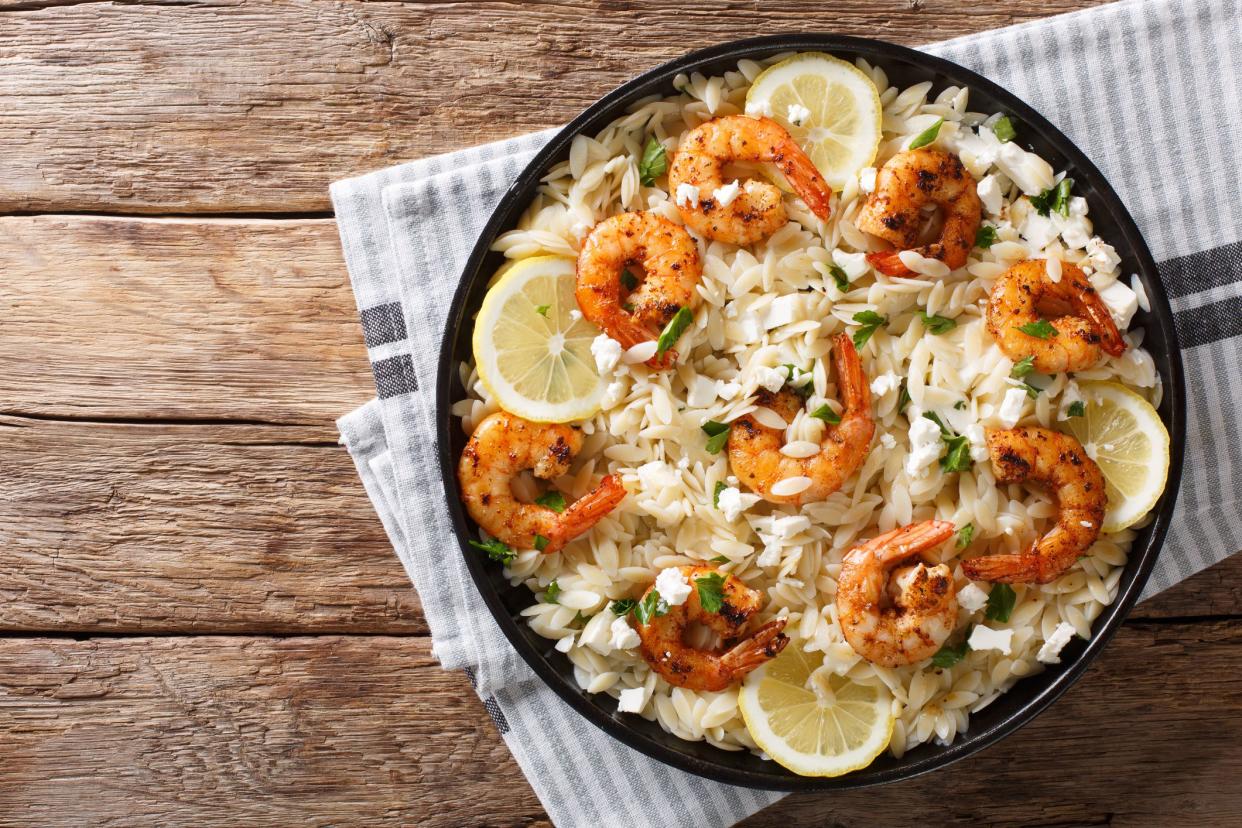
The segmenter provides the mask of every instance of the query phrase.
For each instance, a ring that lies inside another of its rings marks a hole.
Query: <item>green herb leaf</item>
[[[913,139],[908,148],[912,150],[927,146],[935,141],[944,122],[944,118],[939,118],[937,121]]]
[[[899,414],[904,413],[905,408],[911,403],[911,398],[907,386],[907,382],[904,378],[901,380],[897,407]]]
[[[468,541],[470,545],[487,553],[490,559],[501,563],[507,565],[516,559],[517,555],[507,544],[495,539],[481,542],[473,540]]]
[[[709,420],[700,427],[709,437],[705,447],[708,452],[712,454],[716,454],[720,452],[727,442],[729,433],[730,426],[727,424]]]
[[[1076,400],[1070,404],[1067,411],[1068,417],[1081,417],[1085,415],[1085,402],[1081,400]]]
[[[724,490],[728,488],[727,484],[723,481],[717,481],[714,488],[712,500],[713,507],[719,509],[719,497]]]
[[[1030,399],[1036,399],[1043,389],[1028,382],[1021,382],[1019,385],[1027,394]]]
[[[1041,319],[1034,322],[1016,326],[1019,331],[1042,340],[1046,340],[1058,334],[1054,326],[1046,320]]]
[[[947,473],[967,471],[974,464],[970,454],[970,443],[967,437],[958,435],[946,426],[939,416],[934,412],[925,412],[923,416],[937,424],[940,430],[942,440],[948,448],[946,453],[939,461],[939,466]]]
[[[638,287],[640,281],[627,269],[623,269],[620,276],[620,282],[625,289],[632,291]]]
[[[665,148],[655,137],[650,137],[646,145],[638,166],[641,183],[645,186],[653,186],[656,178],[666,173],[668,160]]]
[[[1053,211],[1068,217],[1071,191],[1073,180],[1066,178],[1038,195],[1029,197],[1031,203],[1040,215],[1047,217]]]
[[[967,634],[967,639],[963,639],[959,645],[953,646],[946,642],[936,653],[932,658],[932,664],[937,667],[942,668],[949,668],[955,665],[965,658],[970,649],[969,645],[967,640],[969,636]]]
[[[638,602],[631,598],[627,598],[612,602],[609,608],[612,613],[619,617],[624,617],[634,610]]]
[[[570,622],[570,626],[580,630],[593,616],[584,616],[581,611],[577,611],[574,618]]]
[[[561,591],[558,581],[554,579],[546,588],[544,602],[552,604],[558,604],[558,597]]]
[[[535,499],[534,503],[550,509],[555,512],[560,513],[564,511],[567,505],[564,497],[559,491],[553,490],[549,490]]]
[[[544,551],[550,543],[550,539],[537,533],[534,539],[534,548],[538,551]]]
[[[841,423],[841,416],[826,404],[823,404],[809,415],[809,416],[820,419],[825,422],[832,425],[836,425]]]
[[[712,558],[711,558],[709,562],[719,564],[726,564],[731,562],[727,556],[723,555],[718,555]]]
[[[993,587],[989,595],[984,616],[989,620],[1008,622],[1016,602],[1016,595],[1012,587],[1005,583],[997,583]]]
[[[835,283],[838,290],[843,293],[847,292],[849,288],[849,282],[848,275],[839,265],[831,264],[828,269]]]
[[[953,405],[955,410],[965,410],[967,406],[967,402],[964,400],[960,400]]]
[[[666,326],[660,335],[657,342],[657,355],[662,355],[673,347],[693,320],[693,314],[689,308],[681,307]]]
[[[935,423],[940,429],[942,439],[947,440],[955,436],[955,433],[948,428],[937,413],[933,412],[924,412],[922,417]]]
[[[1013,140],[1016,136],[1016,131],[1012,121],[1007,115],[1003,115],[993,124],[992,129],[993,133],[1000,142],[1005,143]]]
[[[960,550],[968,547],[972,541],[975,533],[975,528],[973,523],[968,523],[960,528],[957,532],[955,544],[956,548]]]
[[[997,240],[997,236],[996,227],[989,225],[981,225],[976,233],[975,246],[984,249],[990,248]]]
[[[1015,363],[1010,373],[1010,377],[1016,379],[1020,379],[1031,373],[1034,369],[1033,362],[1034,358],[1033,355],[1028,355]]]
[[[879,327],[887,323],[888,319],[871,310],[867,310],[853,314],[853,320],[862,326],[852,335],[855,348],[861,350],[870,339]]]
[[[537,306],[536,311],[537,313],[546,318],[551,305],[546,304]]]
[[[712,573],[706,576],[695,579],[700,605],[706,612],[718,613],[724,605],[723,587],[725,578],[719,573]]]
[[[942,335],[956,328],[957,324],[955,319],[943,317],[938,315],[930,315],[923,311],[919,311],[920,318],[928,332],[934,335]]]
[[[665,615],[668,611],[668,604],[660,595],[658,590],[652,588],[635,607],[635,615],[640,624],[646,625],[652,619]]]

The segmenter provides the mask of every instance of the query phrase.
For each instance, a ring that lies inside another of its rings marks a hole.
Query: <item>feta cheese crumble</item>
[[[1115,281],[1098,291],[1100,297],[1108,308],[1119,328],[1125,331],[1138,307],[1138,297],[1135,291],[1120,281]]]
[[[726,207],[734,201],[740,190],[740,186],[737,180],[734,181],[721,187],[717,188],[713,191],[713,197],[721,207]]]
[[[876,167],[863,167],[859,173],[859,188],[862,193],[870,193],[875,190],[878,171]]]
[[[1073,626],[1065,622],[1060,622],[1039,650],[1036,657],[1039,662],[1047,664],[1055,664],[1060,663],[1059,654],[1066,644],[1072,639],[1076,632]]]
[[[997,416],[1004,428],[1010,429],[1014,427],[1022,417],[1023,411],[1027,398],[1027,392],[1022,388],[1010,388],[1006,392],[998,411]]]
[[[870,389],[873,395],[878,396],[882,396],[887,393],[896,389],[900,386],[901,378],[891,371],[879,375],[875,377],[871,384]]]
[[[619,697],[617,708],[618,712],[631,713],[640,713],[645,705],[645,690],[641,687],[622,690]]]
[[[717,499],[718,508],[727,521],[731,522],[737,520],[742,513],[759,501],[759,496],[752,494],[744,494],[738,488],[731,486],[722,490]]]
[[[921,477],[925,467],[939,458],[941,451],[941,436],[939,428],[935,423],[926,418],[918,417],[911,425],[908,433],[911,446],[910,452],[906,458],[905,469],[908,475],[912,477]]]
[[[970,584],[958,591],[956,597],[959,605],[963,608],[972,613],[976,612],[981,609],[986,605],[989,595],[972,582]]]
[[[880,438],[880,442],[883,447],[887,449],[892,449],[896,447],[897,443],[894,437],[885,431]]]
[[[783,369],[766,366],[758,366],[754,372],[754,376],[759,386],[772,393],[778,393],[786,382],[787,374]]]
[[[799,126],[803,124],[811,115],[811,111],[806,107],[796,103],[789,105],[787,112],[787,119],[792,125]]]
[[[700,187],[686,183],[678,183],[675,194],[675,202],[678,207],[694,207],[698,205],[700,201]]]
[[[604,334],[600,334],[592,341],[591,350],[599,373],[605,375],[611,372],[620,361],[623,350],[621,344]]]
[[[638,634],[629,624],[625,617],[618,617],[612,623],[610,629],[611,634],[610,645],[617,650],[627,650],[632,649],[640,644],[640,638]],[[663,591],[660,596],[664,597]]]
[[[656,578],[655,587],[666,603],[671,606],[678,606],[685,603],[691,591],[691,587],[685,576],[678,567],[663,569]]]
[[[1011,629],[997,630],[981,625],[976,625],[972,631],[967,643],[972,651],[991,650],[999,651],[1004,655],[1010,655],[1012,649],[1011,644],[1014,631]]]
[[[989,174],[980,181],[977,186],[977,193],[984,207],[989,215],[1000,215],[1003,204],[1003,194],[999,185],[999,181],[995,175]]]
[[[764,100],[748,100],[745,109],[745,114],[753,118],[764,117],[773,117],[773,112],[770,101]]]

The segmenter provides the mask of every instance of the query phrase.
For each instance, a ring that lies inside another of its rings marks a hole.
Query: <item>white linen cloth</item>
[[[330,188],[376,382],[379,398],[338,421],[339,429],[391,540],[422,600],[437,657],[446,669],[464,669],[551,818],[558,826],[627,825],[728,826],[780,798],[782,794],[736,788],[677,771],[625,747],[578,716],[532,673],[506,641],[473,586],[452,538],[437,464],[432,396],[443,321],[465,259],[498,199],[552,130],[413,162],[337,183]],[[924,50],[963,64],[1009,88],[1055,123],[1100,167],[1124,200],[1152,248],[1176,314],[1188,385],[1189,436],[1178,513],[1145,595],[1160,591],[1242,548],[1242,357],[1242,0],[1135,0],[932,45]]]

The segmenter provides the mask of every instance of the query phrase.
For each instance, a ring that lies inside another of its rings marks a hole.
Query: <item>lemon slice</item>
[[[473,338],[474,357],[481,379],[501,407],[512,414],[537,422],[565,422],[587,418],[598,411],[605,386],[597,371],[590,344],[600,331],[575,312],[575,261],[550,255],[519,260],[488,290],[476,319]]]
[[[746,112],[768,114],[786,128],[805,151],[832,187],[839,191],[862,169],[874,161],[881,138],[882,108],[878,90],[867,75],[850,63],[825,53],[809,52],[800,54],[767,68],[756,78],[747,94]],[[802,118],[790,118],[792,113]]]
[[[1121,385],[1110,382],[1083,382],[1080,389],[1086,402],[1084,416],[1070,418],[1067,422],[1068,428],[1094,458],[1105,478],[1108,505],[1102,530],[1107,533],[1117,532],[1134,524],[1154,507],[1166,487],[1169,465],[1170,438],[1158,413],[1141,395]]]
[[[799,775],[833,777],[866,767],[889,746],[895,721],[891,696],[885,687],[856,684],[845,677],[815,672],[822,664],[822,653],[804,653],[797,642],[792,640],[779,656],[747,676],[739,694],[739,710],[755,743],[778,763]]]

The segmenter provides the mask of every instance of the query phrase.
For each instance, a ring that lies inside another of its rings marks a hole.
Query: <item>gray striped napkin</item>
[[[438,658],[446,669],[463,669],[556,825],[727,826],[782,796],[723,785],[670,769],[620,744],[576,715],[519,660],[480,600],[453,544],[436,463],[431,390],[445,312],[465,258],[494,205],[551,131],[421,160],[334,184],[331,191],[379,397],[337,424],[399,557],[420,594]],[[1133,214],[1151,246],[1175,311],[1189,387],[1189,438],[1179,510],[1145,595],[1154,594],[1242,548],[1242,446],[1242,168],[1242,0],[1135,0],[925,47],[1006,85],[1057,124],[1104,171]]]

